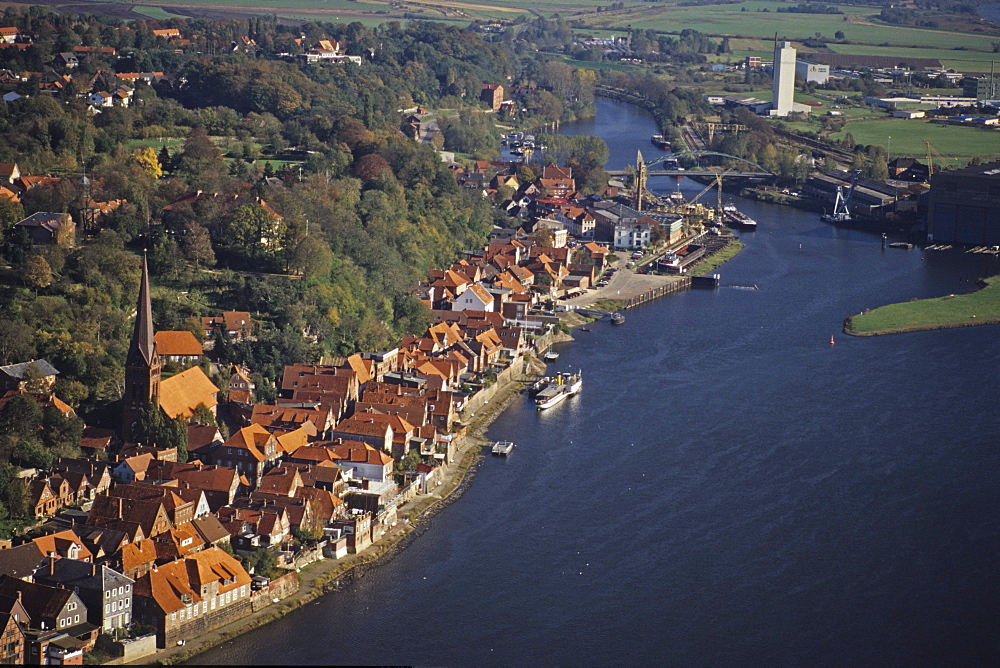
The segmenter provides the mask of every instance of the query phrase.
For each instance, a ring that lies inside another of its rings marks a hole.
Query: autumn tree
[[[163,174],[162,166],[153,148],[151,147],[145,147],[133,152],[132,159],[144,172],[154,179],[159,179]]]
[[[219,184],[220,175],[225,174],[225,162],[221,151],[210,139],[204,129],[196,127],[191,132],[185,143],[183,151],[177,156],[175,171],[187,179],[190,185],[203,190],[212,191],[216,190]]]
[[[26,284],[36,290],[48,287],[51,283],[51,269],[49,264],[44,257],[37,255],[30,255],[25,261],[22,271],[22,278]]]

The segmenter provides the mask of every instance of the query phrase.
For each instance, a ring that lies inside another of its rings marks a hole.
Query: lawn
[[[966,295],[950,295],[942,297],[888,305],[849,317],[845,329],[847,333],[863,336],[976,325],[1000,323],[1000,277],[986,279],[987,287]]]

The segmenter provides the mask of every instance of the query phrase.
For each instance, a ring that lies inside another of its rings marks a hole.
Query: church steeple
[[[140,412],[158,398],[161,366],[155,345],[150,293],[148,266],[144,255],[135,324],[125,365],[125,387],[123,399],[123,411],[122,434],[125,442],[131,442],[133,429]]]

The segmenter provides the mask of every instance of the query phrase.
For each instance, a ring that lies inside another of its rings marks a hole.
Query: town
[[[480,37],[502,36],[510,26],[496,22],[460,33],[393,26],[380,34],[355,23],[335,34],[316,23],[295,31],[265,19],[157,27],[44,16],[34,12],[4,14],[13,24],[0,29],[3,151],[0,164],[4,320],[0,327],[0,610],[4,633],[0,662],[46,665],[156,661],[208,635],[321,593],[316,574],[344,572],[399,540],[451,493],[489,445],[481,431],[496,410],[546,373],[543,355],[575,326],[625,321],[619,311],[691,285],[741,248],[731,229],[753,230],[757,223],[723,201],[723,178],[747,178],[755,198],[830,213],[833,223],[891,224],[912,238],[996,252],[1000,227],[985,222],[991,206],[967,196],[997,179],[996,162],[934,173],[929,143],[925,160],[783,135],[787,161],[771,148],[762,168],[735,148],[746,134],[774,137],[748,116],[808,116],[812,106],[794,102],[796,49],[774,40],[773,103],[742,94],[676,92],[673,99],[701,110],[670,122],[628,173],[607,174],[599,146],[546,135],[568,111],[585,117],[595,94],[621,96],[620,79],[597,84],[590,70],[524,65],[517,85],[513,52]],[[647,185],[657,164],[673,179],[688,173],[705,182],[699,196],[653,195]],[[866,104],[908,121],[948,101],[873,96]],[[638,62],[629,37],[581,42],[625,62]],[[984,109],[986,78],[964,79],[970,94],[952,103]],[[448,71],[432,72],[441,45],[466,49]],[[800,79],[814,83],[834,65],[799,60]],[[700,163],[705,157],[750,164],[756,171],[727,176],[736,167]],[[749,57],[737,70],[751,79],[765,70],[759,57]],[[997,119],[963,116],[948,123],[992,127]],[[563,159],[531,163],[547,149]],[[515,159],[496,159],[500,141]]]

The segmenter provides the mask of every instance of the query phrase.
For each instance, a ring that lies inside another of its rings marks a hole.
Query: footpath
[[[300,586],[297,593],[245,617],[188,641],[182,646],[170,647],[131,662],[127,665],[147,665],[151,663],[172,664],[182,663],[205,651],[267,624],[328,593],[341,589],[354,579],[366,576],[380,564],[390,559],[426,530],[425,524],[439,511],[460,497],[472,479],[488,443],[485,434],[489,426],[510,403],[518,397],[526,384],[526,379],[520,378],[509,382],[496,393],[486,409],[480,409],[468,423],[466,434],[459,437],[458,450],[453,461],[442,466],[441,482],[432,492],[417,497],[399,507],[397,523],[362,553],[349,555],[338,560],[324,559],[302,569],[299,574]],[[531,373],[540,372],[544,367],[536,362],[531,367]]]

